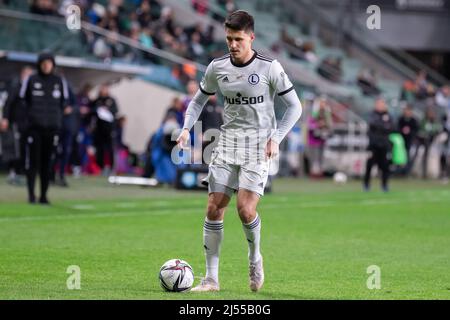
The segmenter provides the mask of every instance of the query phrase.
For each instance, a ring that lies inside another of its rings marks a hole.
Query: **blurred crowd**
[[[158,129],[151,136],[148,143],[144,157],[144,168],[143,177],[155,177],[159,183],[175,184],[176,179],[177,169],[185,168],[192,164],[202,166],[209,162],[207,153],[204,153],[205,148],[211,143],[218,141],[210,141],[204,136],[206,131],[210,129],[219,129],[223,122],[223,107],[219,102],[216,96],[211,96],[208,100],[201,113],[198,120],[201,125],[201,131],[197,133],[195,129],[191,133],[191,147],[192,151],[190,164],[183,161],[177,164],[172,160],[172,152],[177,142],[173,138],[173,131],[182,128],[184,121],[184,116],[188,105],[198,89],[198,84],[194,81],[190,81],[187,86],[187,94],[184,96],[178,96],[174,97],[171,104],[168,108]],[[187,156],[185,153],[179,157]]]
[[[39,14],[64,16],[68,14],[67,8],[74,4],[81,8],[81,20],[85,21],[111,32],[105,37],[83,29],[83,40],[91,52],[97,57],[107,62],[115,58],[130,62],[150,62],[159,64],[164,63],[157,56],[145,51],[126,45],[118,37],[123,36],[145,50],[160,49],[202,64],[208,64],[212,59],[222,55],[224,50],[217,50],[218,45],[223,43],[216,43],[214,39],[214,26],[199,22],[187,27],[182,27],[175,22],[173,8],[162,3],[158,0],[134,0],[130,1],[118,0],[108,0],[105,5],[101,1],[85,0],[67,0],[63,1],[41,0],[33,0],[30,4],[30,11]],[[195,66],[189,65],[180,66],[176,65],[173,69],[173,76],[186,85],[189,80],[195,79],[196,73]],[[193,1],[193,5],[198,12],[202,12],[202,4],[206,1]]]
[[[198,89],[198,83],[192,79],[186,86],[186,93],[175,96],[167,109],[158,129],[150,135],[144,154],[134,154],[123,140],[123,132],[126,125],[126,118],[120,111],[120,106],[110,92],[111,83],[104,83],[97,87],[87,83],[77,93],[68,82],[69,94],[58,134],[58,144],[51,157],[51,182],[60,186],[69,186],[65,176],[69,174],[78,177],[82,175],[94,175],[129,174],[150,177],[155,176],[160,183],[174,184],[178,167],[171,159],[172,148],[176,145],[172,137],[172,131],[182,127],[187,106]],[[23,100],[16,96],[23,82],[36,71],[32,66],[25,66],[22,70],[20,76],[12,80],[2,117],[0,117],[0,132],[2,140],[2,161],[8,166],[8,183],[23,185],[25,172],[25,143],[24,138],[28,129],[26,106]],[[219,105],[215,96],[209,99],[199,118],[202,124],[202,134],[210,128],[219,129],[223,122],[223,106]],[[200,146],[195,155],[203,164],[202,151],[209,142]],[[192,144],[197,146],[197,141],[203,141],[203,137],[192,135]]]
[[[382,119],[374,124],[371,122],[374,116],[370,115],[368,122],[369,151],[372,144],[383,143],[389,160],[389,172],[398,176],[407,177],[413,175],[413,169],[418,159],[420,159],[416,172],[420,178],[427,179],[429,176],[429,164],[432,147],[439,160],[439,178],[447,183],[450,175],[450,98],[448,94],[446,100],[442,98],[443,105],[427,106],[421,114],[409,103],[403,102],[401,115],[397,117],[393,116],[388,103],[381,95],[375,99],[374,115]],[[325,174],[323,165],[324,161],[324,152],[327,141],[332,135],[334,129],[332,113],[332,109],[328,103],[326,98],[320,97],[313,106],[312,111],[307,120],[307,138],[306,153],[309,163],[309,174],[313,177],[321,177]],[[393,158],[396,152],[404,154],[404,159],[397,163]],[[396,140],[396,136],[400,135],[402,140]]]
[[[114,98],[110,95],[108,82],[99,87],[96,95],[92,97],[92,85],[86,84],[79,92],[75,92],[69,82],[68,87],[68,95],[58,134],[58,144],[51,158],[50,168],[51,172],[51,182],[63,186],[67,186],[66,173],[70,173],[77,177],[82,174],[105,175],[110,174],[115,165],[115,161],[120,161],[120,150],[128,151],[128,147],[123,143],[122,133],[126,118],[119,113],[119,108]],[[13,79],[5,105],[1,122],[3,152],[2,158],[7,164],[9,171],[8,181],[13,184],[22,184],[21,176],[25,174],[25,149],[23,140],[29,125],[25,102],[17,94],[23,82],[28,77],[35,72],[31,66],[25,66],[22,71],[19,79]]]

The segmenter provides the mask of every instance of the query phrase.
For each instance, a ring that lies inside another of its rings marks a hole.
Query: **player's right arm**
[[[183,128],[181,133],[176,141],[182,149],[186,149],[188,147],[187,143],[190,136],[189,132],[195,123],[198,119],[201,113],[203,108],[210,96],[215,94],[218,87],[217,83],[217,79],[215,73],[213,69],[214,60],[208,66],[204,76],[199,86],[199,89],[196,93],[193,98],[190,102],[186,111]]]

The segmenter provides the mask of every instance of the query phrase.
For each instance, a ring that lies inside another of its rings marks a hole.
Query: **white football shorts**
[[[249,159],[235,151],[230,151],[222,152],[214,150],[211,156],[211,161],[209,165],[209,171],[207,177],[204,178],[202,183],[208,185],[209,193],[216,192],[226,193],[230,198],[233,193],[241,189],[245,189],[256,193],[260,196],[264,195],[264,190],[268,177],[270,164],[270,160],[267,160],[262,156],[257,159]]]

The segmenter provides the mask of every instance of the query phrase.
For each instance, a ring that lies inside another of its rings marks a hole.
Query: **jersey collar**
[[[230,61],[233,66],[238,67],[240,68],[245,67],[252,63],[255,59],[257,57],[257,53],[255,49],[254,51],[253,49],[254,53],[251,59],[245,63],[243,64],[238,64],[234,62],[233,61],[231,57],[231,54],[230,57]]]

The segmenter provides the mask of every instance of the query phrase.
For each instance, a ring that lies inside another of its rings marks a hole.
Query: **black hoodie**
[[[393,119],[387,111],[383,112],[373,111],[370,115],[368,123],[369,125],[369,129],[368,133],[369,139],[369,149],[376,148],[380,148],[391,149],[392,145],[389,139],[389,135],[395,130]]]
[[[63,110],[66,105],[66,101],[68,98],[68,87],[66,81],[61,77],[54,74],[55,63],[55,59],[53,55],[49,53],[43,53],[38,56],[37,65],[37,73],[24,80],[19,94],[21,98],[25,100],[26,108],[27,121],[30,127],[50,129],[61,129]],[[52,71],[49,75],[43,73],[40,66],[42,62],[47,59],[51,60],[54,66]]]

